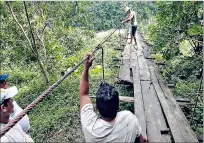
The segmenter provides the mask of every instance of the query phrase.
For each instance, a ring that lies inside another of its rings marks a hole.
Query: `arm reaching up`
[[[94,56],[93,58],[92,53],[90,53],[86,54],[90,57],[84,62],[84,69],[82,73],[82,77],[80,83],[80,87],[79,91],[80,97],[80,110],[81,110],[83,106],[89,103],[91,103],[91,101],[88,95],[89,89],[89,69],[92,65],[92,63],[94,59]]]

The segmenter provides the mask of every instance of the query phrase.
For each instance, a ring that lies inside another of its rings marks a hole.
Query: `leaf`
[[[192,56],[189,54],[191,49],[192,49],[192,47],[189,41],[187,40],[182,40],[184,41],[180,42],[179,47],[180,52],[185,56]]]
[[[196,35],[202,35],[203,34],[203,30],[201,26],[197,24],[193,25],[189,30],[188,28],[188,34],[193,36]]]

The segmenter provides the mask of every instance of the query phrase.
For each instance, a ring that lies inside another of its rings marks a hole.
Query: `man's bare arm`
[[[129,21],[133,18],[133,15],[131,11],[129,15],[125,20],[122,21],[123,24]]]
[[[89,68],[91,67],[92,63],[92,61],[95,59],[93,58],[91,53],[90,53],[87,55],[91,57],[90,58],[84,62],[84,69],[82,73],[82,77],[80,83],[80,87],[79,91],[80,97],[80,111],[83,107],[83,106],[89,103],[91,103],[91,101],[88,95],[89,91]]]

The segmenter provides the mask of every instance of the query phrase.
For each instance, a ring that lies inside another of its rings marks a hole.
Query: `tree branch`
[[[49,80],[47,74],[47,73],[43,67],[41,62],[39,58],[39,56],[36,45],[34,35],[32,31],[32,29],[28,14],[27,8],[24,0],[23,3],[25,8],[26,14],[26,15],[29,25],[32,39],[33,41],[33,48],[36,52],[36,56],[41,69],[45,79],[47,85],[50,85]]]
[[[32,46],[32,44],[30,40],[26,34],[25,31],[23,27],[18,21],[15,15],[9,2],[7,1],[6,3],[10,11],[13,18],[18,25],[21,29],[29,44],[31,51],[35,54],[36,54]]]

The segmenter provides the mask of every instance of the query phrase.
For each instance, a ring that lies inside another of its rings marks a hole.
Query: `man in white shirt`
[[[12,97],[14,97],[17,93],[18,91],[16,87],[14,85],[13,87],[5,89],[1,88],[0,91],[0,129],[2,130],[7,123],[9,122],[10,116],[14,111],[14,106],[12,102],[13,102]],[[0,140],[1,143],[6,142],[34,142],[31,137],[24,132],[18,123],[14,126],[1,137]]]
[[[130,7],[125,7],[125,12],[127,15],[126,20],[125,18],[122,22],[123,24],[129,22],[130,20],[131,24],[131,42],[130,42],[132,45],[132,40],[134,40],[135,44],[136,45],[137,45],[136,38],[135,33],[136,35],[137,26],[137,22],[136,13],[129,8]]]
[[[28,115],[26,115],[18,122],[19,124],[22,128],[25,133],[28,133],[29,131],[30,126],[29,122],[29,118]],[[9,88],[8,87],[6,80],[7,79],[9,75],[7,74],[0,74],[0,88],[5,89]],[[15,102],[17,101],[13,101],[14,108],[14,112],[11,114],[11,118],[14,117],[15,117],[22,111],[24,110]]]
[[[119,106],[119,98],[118,91],[112,86],[106,83],[102,83],[99,88],[96,94],[96,107],[100,114],[98,117],[94,110],[93,105],[88,95],[89,89],[89,82],[88,73],[94,59],[91,53],[87,54],[90,58],[84,62],[84,68],[81,79],[80,84],[80,109],[82,129],[85,137],[85,142],[136,142],[134,141],[142,142],[146,142],[146,140],[141,134],[141,128],[137,119],[136,116],[129,111],[124,111],[118,112]]]

